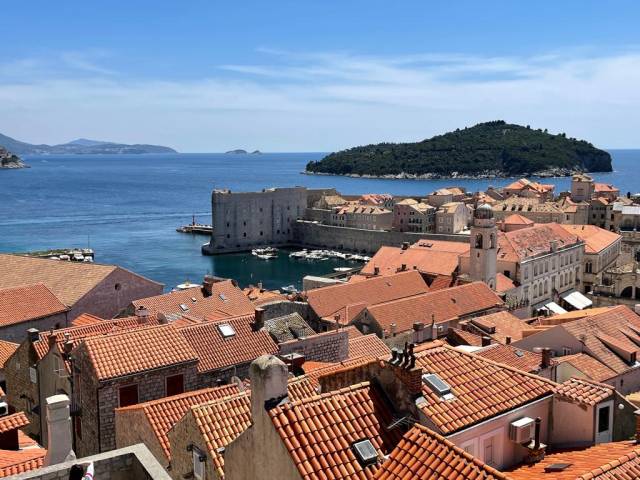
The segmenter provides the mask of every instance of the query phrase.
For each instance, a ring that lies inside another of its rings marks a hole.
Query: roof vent
[[[451,392],[451,387],[442,379],[438,375],[434,373],[429,373],[422,376],[423,383],[428,386],[431,390],[445,400],[449,400],[454,398],[454,396]]]
[[[196,297],[191,297],[191,301],[194,303],[198,302],[197,301]]]
[[[229,324],[224,323],[226,324],[222,324],[218,325],[218,328],[221,334],[224,338],[229,338],[235,336],[236,333],[233,327]]]
[[[179,304],[180,308],[183,312],[187,312],[189,309],[189,307],[185,304]]]
[[[377,462],[378,458],[378,454],[375,448],[369,439],[365,439],[353,443],[352,448],[356,457],[360,464],[364,467],[371,465]]]

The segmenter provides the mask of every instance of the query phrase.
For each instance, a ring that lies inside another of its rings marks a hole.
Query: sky
[[[640,2],[577,0],[521,2],[517,1],[333,1],[179,1],[147,0],[103,2],[36,0],[4,3],[0,9],[0,133],[31,143],[63,143],[80,137],[111,141],[168,145],[182,152],[216,152],[239,148],[267,151],[333,151],[353,146],[386,141],[416,141],[476,123],[500,119],[585,139],[602,148],[640,148]]]

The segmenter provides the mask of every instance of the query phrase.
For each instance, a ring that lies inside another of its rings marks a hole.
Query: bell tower
[[[492,289],[496,289],[497,239],[497,229],[492,207],[486,203],[477,207],[474,212],[470,238],[470,276],[473,281],[483,281]]]

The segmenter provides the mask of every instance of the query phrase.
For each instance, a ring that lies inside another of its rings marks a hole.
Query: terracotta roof
[[[5,326],[42,318],[62,313],[68,310],[68,307],[61,302],[45,285],[41,284],[28,285],[10,288],[0,289],[0,326]]]
[[[161,325],[126,331],[119,333],[86,338],[79,348],[85,348],[93,365],[98,380],[104,380],[184,363],[194,363],[198,360],[198,356],[185,339],[172,325]]]
[[[438,323],[459,318],[503,305],[502,301],[484,282],[474,282],[467,284],[427,293],[409,298],[392,301],[368,307],[367,312],[380,326],[384,330],[390,331],[391,324],[396,324],[397,333],[412,329],[415,322],[422,322],[428,326],[433,319]]]
[[[0,254],[0,270],[2,274],[0,278],[0,289],[42,283],[65,305],[72,306],[81,298],[119,267],[108,265],[102,265],[94,263],[69,262],[14,255]]]
[[[444,289],[449,288],[453,286],[454,280],[452,276],[447,276],[437,275],[433,280],[429,286],[430,291],[435,291]]]
[[[184,337],[189,345],[195,350],[199,359],[197,371],[201,373],[250,362],[264,354],[274,354],[278,351],[278,347],[266,330],[253,331],[251,324],[254,320],[254,316],[244,316],[231,318],[214,322],[208,322],[182,328],[180,332]],[[230,326],[235,333],[227,338],[223,336],[221,328],[225,328],[224,324]]]
[[[34,447],[17,450],[0,450],[0,477],[5,477],[25,473],[40,468],[44,466],[44,460],[47,450],[42,448]]]
[[[526,179],[522,178],[510,184],[503,189],[506,190],[510,190],[519,191],[527,189],[531,190],[537,193],[545,193],[554,190],[554,185],[548,184],[543,184]]]
[[[540,398],[551,395],[556,384],[550,381],[483,358],[473,354],[468,354],[438,342],[434,343],[416,354],[416,365],[422,368],[424,373],[435,373],[450,386],[456,400],[450,401],[443,400],[424,383],[422,391],[425,402],[417,406],[443,434],[447,435],[521,406]]]
[[[243,292],[252,303],[256,306],[260,306],[265,305],[272,302],[283,301],[288,300],[287,296],[278,291],[267,290],[253,286],[243,288]]]
[[[336,214],[366,214],[371,215],[392,214],[391,210],[381,207],[377,206],[373,206],[352,204],[345,205],[347,206],[336,207]]]
[[[493,313],[473,318],[464,322],[465,328],[480,335],[488,335],[493,339],[500,343],[506,343],[506,338],[510,337],[513,342],[523,338],[523,331],[530,329],[529,325],[508,311],[500,311]]]
[[[319,369],[323,369],[332,366],[336,364],[333,362],[308,361],[308,360],[303,363],[302,368],[305,373],[309,373]]]
[[[355,369],[367,366],[372,362],[377,362],[376,358],[370,355],[366,355],[360,357],[348,359],[341,362],[329,364],[323,367],[314,368],[310,371],[306,371],[306,376],[311,382],[314,388],[319,386],[318,378],[325,376],[330,375],[336,372],[351,369]],[[303,363],[303,368],[308,362]]]
[[[519,214],[512,214],[508,216],[503,220],[504,225],[505,224],[512,225],[533,225],[534,223],[533,221]]]
[[[84,313],[72,320],[71,325],[73,327],[94,325],[103,321],[103,319],[88,313]]]
[[[389,355],[391,353],[389,348],[376,334],[369,334],[349,339],[348,346],[349,353],[348,354],[348,358],[357,358],[366,355],[370,355],[376,357],[381,357]]]
[[[168,315],[179,315],[186,314],[193,317],[210,320],[216,320],[236,316],[253,314],[255,307],[243,292],[229,280],[213,283],[211,296],[206,296],[202,288],[196,287],[176,291],[156,296],[136,300],[131,303],[135,309],[142,307],[146,308],[150,314],[161,313]]]
[[[125,318],[110,320],[104,320],[98,323],[91,323],[86,325],[74,327],[70,327],[49,331],[40,332],[39,339],[32,344],[39,361],[49,352],[48,337],[53,334],[56,338],[56,344],[59,351],[63,351],[64,343],[68,340],[72,342],[74,348],[83,340],[86,338],[140,328],[145,328],[151,325],[157,325],[157,319],[154,317],[148,317],[144,320],[137,317],[125,317]]]
[[[560,225],[553,223],[547,224],[537,224],[531,227],[507,232],[498,231],[498,249],[497,256],[498,260],[512,261],[516,262],[545,253],[551,252],[551,242],[556,241],[559,249],[582,241],[575,235],[570,233]]]
[[[426,239],[421,239],[409,246],[409,249],[416,249],[430,251],[434,251],[456,253],[460,254],[469,251],[470,247],[468,241],[449,241]]]
[[[467,480],[472,479],[479,480],[506,479],[504,474],[485,464],[440,435],[420,425],[416,425],[405,434],[391,454],[374,476],[375,480]]]
[[[0,418],[0,434],[1,434],[27,426],[30,423],[23,411],[12,414]]]
[[[573,377],[564,382],[555,389],[555,395],[566,398],[578,403],[589,405],[593,406],[611,397],[615,392],[615,388],[609,385],[588,380]]]
[[[501,272],[496,273],[496,293],[505,293],[515,288],[516,286],[512,280]]]
[[[568,232],[579,237],[579,238],[585,242],[585,253],[598,253],[614,244],[622,238],[620,234],[592,225],[564,225],[563,223],[562,227]]]
[[[541,368],[542,355],[540,353],[530,352],[526,350],[519,349],[511,345],[493,344],[473,353],[477,355],[495,362],[506,365],[519,370],[530,373],[537,373]]]
[[[327,478],[337,479],[374,478],[378,465],[363,467],[356,458],[352,448],[353,443],[367,438],[380,456],[389,454],[401,439],[400,429],[386,429],[393,418],[382,395],[378,392],[376,387],[366,382],[299,401],[284,404],[272,409],[268,413],[275,427],[299,472],[302,479],[312,479]]]
[[[171,459],[169,440],[167,434],[170,429],[189,411],[192,406],[228,397],[240,393],[239,384],[234,383],[218,387],[198,390],[130,406],[116,409],[116,415],[121,415],[133,411],[142,411],[165,454],[167,459]]]
[[[581,372],[589,378],[598,382],[609,379],[616,375],[615,371],[611,369],[601,362],[585,353],[578,353],[576,354],[557,357],[553,359],[556,364],[568,363]]]
[[[603,443],[583,449],[576,449],[546,454],[543,460],[532,465],[526,465],[520,466],[506,473],[509,479],[514,480],[606,480],[631,480],[640,478],[640,446],[632,442],[614,442],[612,443]],[[548,467],[555,464],[569,464],[563,471],[548,471]]]
[[[0,340],[0,370],[3,369],[6,362],[11,355],[16,351],[19,346],[19,344],[2,340]]]
[[[406,270],[417,270],[422,273],[450,276],[458,270],[459,257],[459,253],[435,250],[430,250],[426,248],[411,248],[405,249],[387,246],[382,246],[371,259],[363,268],[360,273],[364,275],[373,275],[375,267],[379,268],[380,275],[388,275],[397,273],[401,271],[403,264]]]
[[[347,323],[368,305],[374,305],[391,300],[415,296],[427,292],[429,288],[419,273],[415,271],[410,271],[387,276],[373,277],[360,282],[335,285],[319,288],[306,292],[308,303],[319,317],[332,320],[335,314],[341,315],[340,322]]]
[[[264,327],[276,342],[280,343],[296,339],[302,337],[306,337],[317,334],[298,313],[294,311],[294,313],[270,319],[264,321]]]
[[[482,344],[482,337],[473,333],[463,330],[456,328],[449,328],[447,335],[447,342],[454,346],[464,345],[471,346],[475,346],[480,347]]]
[[[601,183],[596,183],[598,182],[594,183],[594,192],[599,193],[607,192],[611,193],[615,193],[620,192],[618,188],[611,184]]]

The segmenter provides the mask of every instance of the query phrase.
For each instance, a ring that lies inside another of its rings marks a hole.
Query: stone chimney
[[[378,266],[374,266],[374,268],[373,272],[374,276],[378,276],[380,273],[380,268]]]
[[[216,278],[211,275],[205,275],[202,288],[204,296],[207,297],[211,296],[213,292],[213,286],[215,282],[216,284]]]
[[[47,453],[44,462],[45,466],[53,465],[75,459],[75,454],[72,449],[71,423],[70,412],[70,401],[68,396],[61,394],[46,398],[47,424]]]
[[[287,391],[288,369],[285,363],[273,355],[264,355],[259,357],[251,363],[249,373],[251,388],[251,408],[252,418],[254,423],[268,410],[276,406],[287,398]]]
[[[54,330],[50,331],[48,336],[47,339],[49,349],[51,349],[56,345],[57,337],[53,332],[53,331]]]
[[[542,349],[541,354],[542,355],[541,362],[541,366],[540,364],[541,369],[545,369],[550,367],[551,365],[551,350],[546,347]]]
[[[401,248],[403,250],[408,250],[408,249],[410,245],[410,243],[408,242],[403,242]]]
[[[395,323],[391,323],[390,326],[390,335],[393,337],[395,337],[397,333],[397,326]]]
[[[252,325],[252,329],[254,332],[259,330],[264,327],[264,309],[259,307],[256,307],[254,313],[254,321]]]
[[[506,336],[505,339],[505,343],[506,345],[510,345],[512,340],[510,336]]]
[[[139,320],[143,319],[146,320],[149,314],[149,312],[147,308],[142,305],[139,305],[135,311],[135,315]]]
[[[31,328],[27,330],[28,338],[28,339],[30,343],[34,343],[39,340],[39,330],[35,328]]]
[[[486,347],[490,345],[491,343],[491,338],[488,336],[482,336],[481,339],[481,345],[482,347]]]
[[[407,264],[403,263],[402,265],[401,263],[400,271],[404,272],[405,271],[407,270]]]

